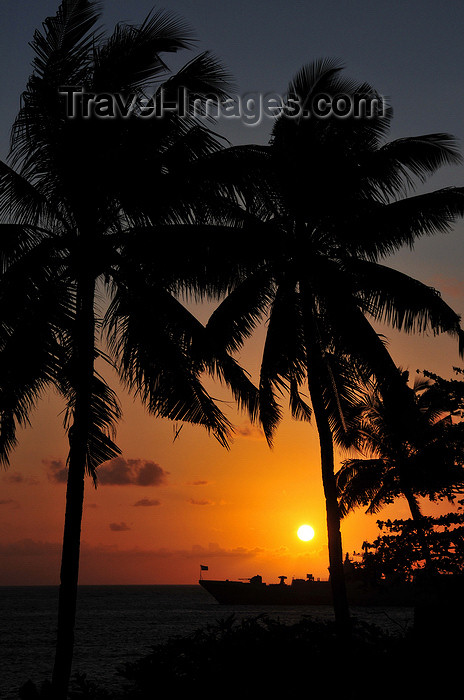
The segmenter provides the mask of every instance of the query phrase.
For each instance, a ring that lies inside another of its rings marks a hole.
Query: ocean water
[[[79,592],[73,672],[84,672],[88,678],[109,689],[118,685],[117,667],[148,654],[153,646],[175,636],[186,635],[235,613],[237,619],[265,614],[269,617],[290,624],[310,615],[319,619],[334,619],[330,606],[310,607],[282,607],[220,606],[200,585],[190,586],[81,586]],[[0,700],[17,700],[19,687],[29,678],[39,684],[50,676],[53,663],[58,593],[58,587],[0,587]],[[353,610],[353,615],[395,633],[404,633],[412,624],[412,609],[390,608],[386,610],[359,608]]]

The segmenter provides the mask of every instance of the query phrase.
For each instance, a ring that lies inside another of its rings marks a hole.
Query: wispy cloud
[[[16,484],[37,485],[41,482],[34,476],[25,476],[19,472],[14,472],[3,475],[3,481],[10,484]]]
[[[133,504],[136,507],[141,506],[146,507],[157,506],[162,505],[160,501],[156,499],[155,499],[144,498],[139,500]]]
[[[7,543],[0,543],[0,557],[22,557],[57,555],[61,552],[61,543],[57,542],[46,542],[33,540],[29,538]]]
[[[81,545],[81,580],[86,583],[133,583],[145,579],[146,571],[150,572],[150,582],[157,569],[164,571],[168,563],[178,569],[193,571],[200,564],[217,561],[235,561],[239,565],[273,555],[265,549],[240,547],[232,548],[224,548],[215,543],[205,546],[197,545],[188,549],[164,548],[141,549],[137,547],[119,546],[125,540],[125,536],[115,534],[113,544],[92,543],[83,541]],[[10,542],[0,542],[0,585],[22,585],[32,580],[49,585],[58,584],[62,544],[58,542],[36,541],[29,539]],[[125,531],[117,528],[116,533]]]
[[[261,440],[265,440],[265,435],[261,428],[255,426],[250,423],[246,423],[235,427],[234,430],[235,435],[239,438],[249,439],[263,441]]]
[[[115,532],[122,532],[131,530],[131,527],[129,526],[124,522],[119,522],[121,523],[110,523],[109,526],[110,530],[114,531]]]
[[[0,506],[10,506],[15,509],[20,507],[19,503],[16,500],[12,499],[0,499]]]
[[[121,548],[115,544],[94,544],[83,541],[81,546],[83,558],[92,555],[101,556],[105,555],[117,557],[123,557],[128,555],[161,559],[175,557],[186,559],[195,559],[207,556],[211,558],[238,558],[242,557],[249,558],[265,554],[277,554],[276,552],[257,547],[250,548],[242,547],[225,548],[216,543],[210,543],[206,545],[194,545],[189,549],[169,549],[164,547],[155,549]],[[34,540],[28,538],[7,543],[0,543],[0,557],[19,557],[46,556],[51,555],[60,556],[62,547],[61,542],[54,542]],[[115,532],[127,531],[131,529],[125,522],[120,523],[111,523],[110,528]],[[287,552],[283,551],[277,553],[283,555]]]
[[[198,556],[212,558],[219,558],[223,557],[230,558],[251,558],[266,553],[265,549],[257,547],[251,548],[241,547],[229,548],[229,549],[220,547],[219,543],[210,543],[207,547],[200,545],[194,545],[188,555],[184,551],[184,555],[188,556],[188,558],[197,558]]]
[[[188,501],[190,504],[198,506],[211,506],[216,504],[214,502],[207,499],[198,499],[190,498]]]

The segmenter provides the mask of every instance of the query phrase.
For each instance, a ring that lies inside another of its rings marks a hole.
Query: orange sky
[[[244,416],[230,413],[238,429],[232,448],[228,452],[200,428],[184,425],[179,438],[173,443],[173,424],[148,417],[137,402],[122,394],[124,417],[118,432],[118,443],[123,451],[122,458],[102,469],[100,486],[95,490],[89,478],[87,482],[82,535],[81,584],[117,584],[194,583],[198,579],[200,563],[209,565],[208,578],[248,577],[260,572],[266,581],[275,581],[278,575],[304,577],[308,572],[326,579],[328,563],[324,505],[320,474],[316,428],[286,418],[277,432],[274,449],[270,450],[259,431],[251,427]],[[66,442],[62,428],[61,404],[54,395],[47,396],[32,417],[33,427],[23,431],[9,469],[0,475],[0,585],[58,583],[66,485],[60,479],[66,456]],[[456,343],[446,337],[436,338],[407,337],[388,331],[395,362],[410,370],[429,369],[451,377],[452,366],[460,364]],[[444,297],[458,312],[464,310],[464,295],[461,281],[452,265],[442,263],[438,254],[431,255],[430,243],[422,244],[415,255],[405,253],[395,261],[395,266],[406,268],[421,279],[442,289]],[[344,551],[359,551],[364,539],[373,540],[378,532],[377,518],[409,517],[405,502],[400,500],[377,516],[367,516],[360,512],[349,516],[342,525]],[[259,360],[261,331],[243,352],[240,361],[254,376]],[[456,266],[462,262],[462,224],[452,236],[441,238],[441,247],[457,247]],[[303,522],[313,525],[316,535],[310,543],[299,542],[295,532]],[[225,398],[224,392],[216,386],[212,394]]]

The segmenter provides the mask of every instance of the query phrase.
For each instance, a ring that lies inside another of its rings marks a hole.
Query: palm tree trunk
[[[322,477],[326,509],[329,556],[329,567],[335,618],[339,634],[343,637],[349,636],[351,627],[350,616],[343,564],[343,554],[339,511],[335,478],[333,441],[329,423],[323,402],[321,389],[317,381],[309,377],[315,367],[310,367],[308,371],[308,379],[309,390],[319,437],[321,460]]]
[[[336,625],[339,637],[345,639],[351,635],[351,622],[343,564],[343,555],[339,509],[335,476],[333,440],[323,395],[324,378],[327,372],[321,352],[316,325],[314,321],[314,310],[312,302],[305,298],[302,311],[305,315],[305,339],[307,358],[307,378],[310,397],[319,437],[322,477],[326,508],[329,557],[329,568]]]
[[[52,678],[52,695],[55,700],[65,700],[67,696],[72,666],[79,566],[81,526],[84,494],[84,479],[87,456],[93,376],[94,372],[94,332],[95,328],[94,309],[95,280],[90,276],[86,276],[79,281],[77,289],[75,328],[72,375],[71,379],[75,393],[74,417],[72,426],[69,431],[68,479],[67,483],[66,504],[59,595],[57,636],[55,660]]]

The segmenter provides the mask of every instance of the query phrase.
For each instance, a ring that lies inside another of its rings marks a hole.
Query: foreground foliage
[[[434,651],[434,669],[425,682],[419,669],[430,653],[428,647],[416,639],[412,630],[396,635],[389,634],[372,625],[363,624],[355,620],[352,643],[348,648],[339,641],[334,623],[317,621],[309,616],[290,626],[263,615],[239,621],[232,616],[187,637],[176,638],[155,647],[148,656],[126,665],[120,672],[122,680],[118,690],[110,692],[81,676],[77,679],[72,696],[76,700],[151,700],[160,688],[169,689],[170,694],[197,691],[212,691],[226,697],[238,695],[248,698],[255,694],[269,693],[272,698],[277,694],[316,687],[321,691],[330,682],[331,691],[347,698],[387,698],[400,686],[403,691],[414,692],[438,687],[445,677],[448,690],[454,681],[444,670],[446,660]],[[445,644],[448,654],[453,651]]]

